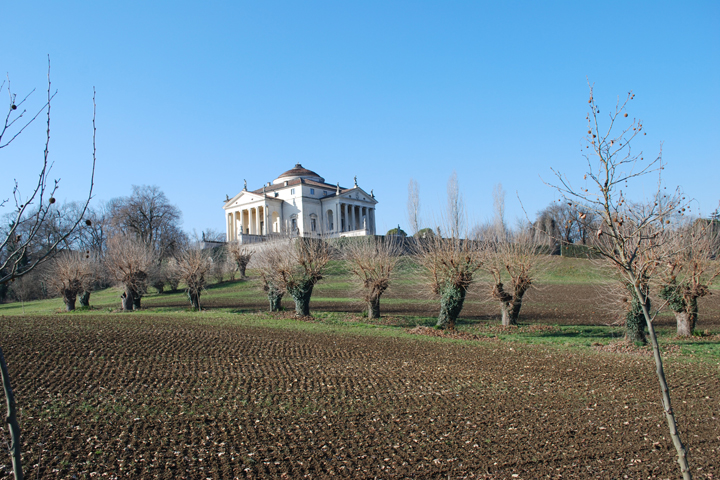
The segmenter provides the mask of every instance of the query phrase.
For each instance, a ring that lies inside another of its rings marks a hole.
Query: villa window
[[[310,194],[313,195],[315,194],[315,191],[312,187],[310,190]]]
[[[316,231],[316,220],[317,219],[313,218],[311,220],[311,231],[314,232]]]
[[[292,196],[293,195],[295,194],[295,189],[293,188],[292,187],[290,192]]]

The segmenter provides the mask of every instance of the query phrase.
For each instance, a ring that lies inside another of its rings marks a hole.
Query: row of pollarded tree
[[[530,227],[518,232],[506,232],[476,240],[432,234],[418,239],[402,239],[392,236],[357,239],[340,248],[340,257],[345,259],[367,306],[368,319],[380,317],[380,298],[390,285],[402,253],[409,253],[429,292],[439,299],[440,307],[436,328],[454,329],[469,289],[479,282],[487,296],[498,303],[504,326],[517,325],[525,296],[549,261],[547,236]],[[720,274],[720,234],[712,223],[698,221],[693,224],[644,233],[653,236],[656,246],[643,261],[642,285],[648,309],[651,289],[668,304],[677,317],[677,336],[692,336],[698,317],[697,299],[709,293],[709,288]],[[284,239],[270,244],[258,253],[255,262],[272,311],[279,310],[281,298],[287,293],[294,299],[297,316],[310,315],[309,304],[314,286],[323,278],[325,268],[335,249],[322,240]],[[617,302],[625,322],[627,339],[637,342],[646,343],[642,306],[635,291],[619,273],[617,266],[610,272],[622,293]],[[608,236],[595,234],[589,246],[601,250],[607,247]],[[490,281],[476,282],[481,271],[490,277]],[[623,229],[636,229],[628,222]]]
[[[168,284],[175,290],[182,282],[185,286],[192,308],[200,309],[200,297],[218,261],[206,252],[195,248],[188,244],[175,248],[172,256],[164,258],[158,256],[157,251],[141,239],[133,235],[117,235],[108,239],[106,251],[101,252],[68,250],[59,253],[52,261],[44,276],[50,290],[62,297],[67,311],[75,310],[77,299],[83,307],[89,306],[90,293],[99,285],[114,283],[123,289],[121,306],[124,311],[138,310],[141,306],[141,299],[147,292],[150,285],[162,292],[163,285]],[[242,277],[253,253],[239,245],[229,245],[227,252],[228,261],[234,264],[236,270]],[[228,271],[224,263],[221,272]]]

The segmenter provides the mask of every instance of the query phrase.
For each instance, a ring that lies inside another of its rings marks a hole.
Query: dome
[[[292,180],[300,178],[307,179],[323,183],[325,182],[324,178],[314,172],[303,167],[298,162],[295,167],[281,174],[278,178],[273,181],[273,184],[278,184],[283,182]]]

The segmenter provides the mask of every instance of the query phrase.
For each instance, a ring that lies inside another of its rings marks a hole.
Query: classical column
[[[340,229],[340,223],[339,206],[339,202],[336,202],[335,206],[336,216],[335,214],[334,227],[334,231],[339,233]]]
[[[350,219],[348,225],[348,232],[352,232],[355,228],[355,205],[354,205],[350,203],[348,205],[348,210],[350,210]]]
[[[342,203],[340,205],[340,209],[341,217],[340,222],[341,222],[339,231],[342,232],[346,231],[347,225],[347,221],[346,204]]]
[[[375,229],[375,209],[370,207],[369,211],[370,223],[370,232],[373,236],[374,235],[376,234]]]

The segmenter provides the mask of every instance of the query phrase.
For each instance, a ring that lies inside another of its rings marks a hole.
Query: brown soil
[[[389,338],[242,327],[212,320],[208,314],[190,320],[138,314],[106,316],[0,317],[0,336],[13,378],[19,407],[27,478],[160,478],[171,479],[292,478],[595,478],[678,478],[678,469],[661,410],[651,358],[587,350],[582,353],[496,341],[466,343],[439,341],[431,337]],[[716,366],[689,364],[669,357],[667,369],[681,434],[690,448],[690,460],[695,478],[720,477],[720,383]],[[0,458],[0,478],[10,478],[9,457]]]

